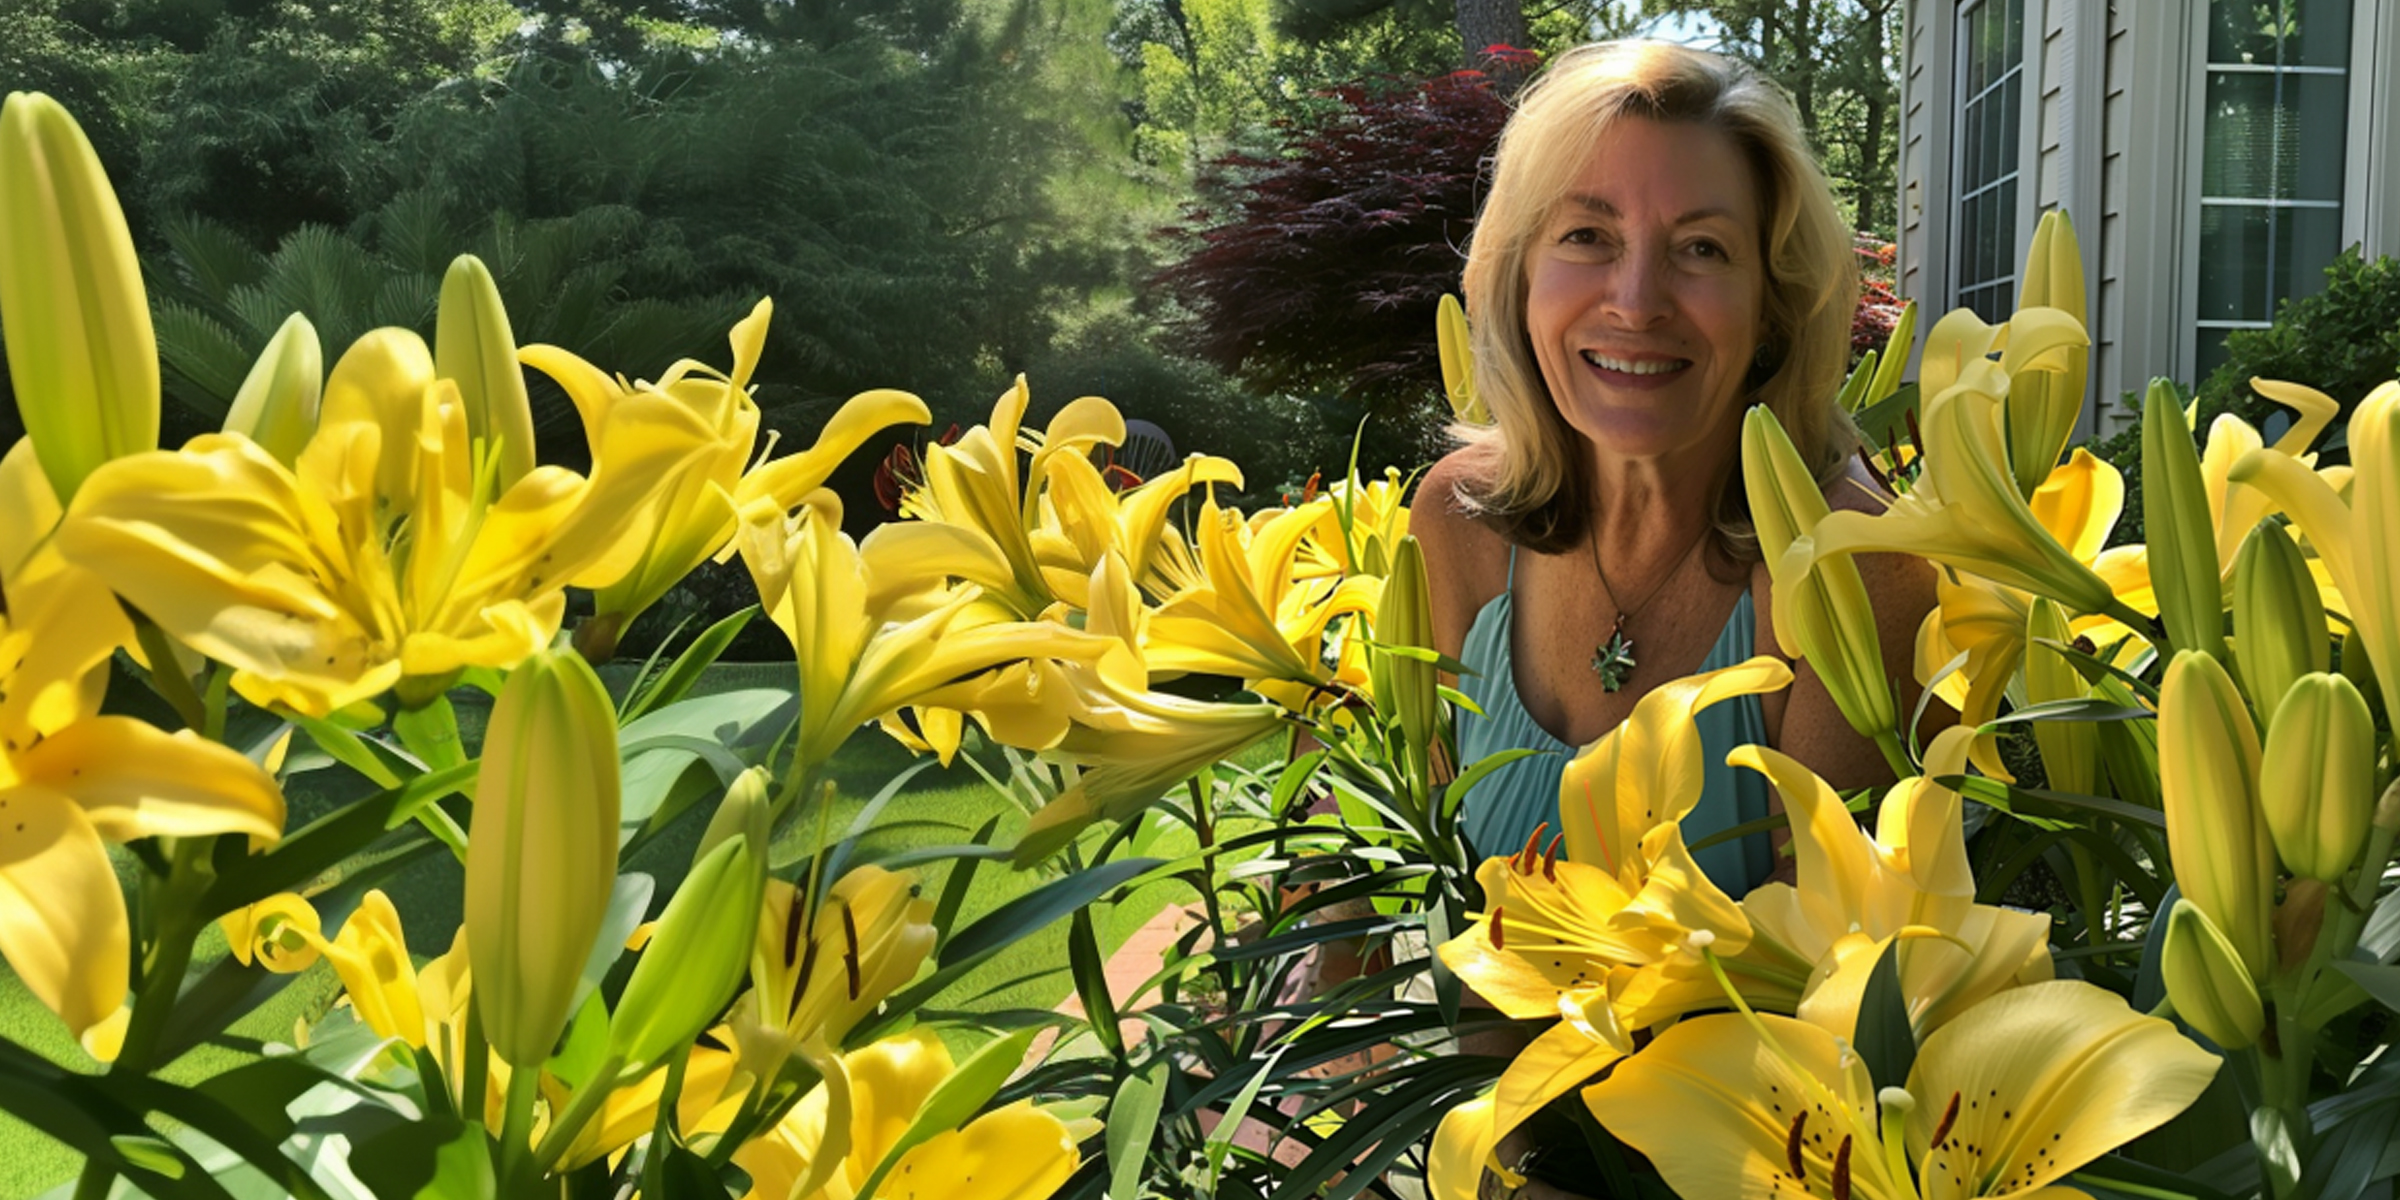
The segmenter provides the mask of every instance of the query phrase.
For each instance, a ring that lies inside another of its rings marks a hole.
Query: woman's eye
[[[1569,229],[1559,237],[1560,244],[1591,245],[1598,241],[1598,232],[1588,227]]]
[[[1726,258],[1727,254],[1722,245],[1712,240],[1703,239],[1692,243],[1690,247],[1690,252],[1701,257],[1721,260]]]

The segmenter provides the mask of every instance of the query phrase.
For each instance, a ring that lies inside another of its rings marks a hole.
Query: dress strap
[[[1517,546],[1512,543],[1509,547],[1508,571],[1507,586],[1509,591],[1513,592],[1514,580],[1514,571],[1517,554]]]

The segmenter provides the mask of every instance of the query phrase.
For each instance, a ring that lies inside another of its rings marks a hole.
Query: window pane
[[[1988,56],[1985,48],[1989,39],[1985,36],[1990,10],[1989,3],[1978,5],[1965,16],[1961,23],[1961,30],[1964,40],[1964,52],[1962,56],[1966,83],[1961,96],[1971,100],[1987,83]]]
[[[2019,156],[2019,141],[2021,132],[2023,72],[2019,71],[2009,76],[2005,85],[1998,94],[2001,107],[1998,115],[2000,130],[1997,149],[2001,162],[2009,165],[2001,167],[2002,172],[2012,169]]]
[[[2202,195],[2214,197],[2268,198],[2275,197],[2278,111],[2275,101],[2276,73],[2210,72],[2206,86]]]
[[[2000,70],[2004,71],[2022,60],[2023,56],[2023,0],[2007,0],[2005,20],[2006,34]]]
[[[2341,213],[2337,208],[2286,209],[2277,213],[2276,300],[2304,298],[2322,291],[2325,285],[2324,269],[2341,251]]]
[[[2205,379],[2226,362],[2229,356],[2225,348],[2225,338],[2232,330],[2218,328],[2204,328],[2198,331],[2196,362],[2195,383]]]
[[[1991,222],[1994,229],[1991,264],[1987,278],[1998,280],[2013,275],[2015,263],[2015,221],[2018,181],[2012,177],[1993,192],[1993,210]]]
[[[2272,315],[2268,308],[2270,208],[2247,206],[2204,205],[2200,215],[2198,318],[2204,320],[2266,320]]]
[[[2276,55],[2276,0],[2215,0],[2210,5],[2209,62],[2214,63],[2273,63]]]
[[[1961,147],[1961,192],[1971,191],[1986,182],[1983,170],[1984,119],[1988,110],[1984,103],[1971,103],[1965,114],[1966,135]]]
[[[2277,174],[2291,188],[2297,199],[2341,201],[2342,197],[2349,82],[2347,76],[2301,74],[2285,76],[2284,97],[2296,115],[2296,137],[2280,149],[2290,166]]]
[[[2283,48],[2283,64],[2344,68],[2348,67],[2352,16],[2352,0],[2286,0],[2297,28],[2287,34]]]

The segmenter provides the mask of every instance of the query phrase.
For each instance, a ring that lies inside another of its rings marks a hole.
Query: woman
[[[1427,473],[1410,521],[1428,556],[1437,646],[1477,672],[1460,686],[1484,711],[1460,717],[1461,761],[1516,746],[1544,750],[1493,774],[1466,798],[1465,828],[1482,855],[1510,853],[1557,813],[1559,775],[1567,758],[1617,725],[1658,684],[1772,651],[1770,576],[1750,534],[1740,472],[1740,424],[1750,404],[1768,404],[1818,473],[1832,507],[1880,510],[1884,498],[1854,460],[1855,435],[1833,401],[1846,367],[1856,285],[1850,238],[1786,97],[1748,69],[1714,55],[1656,42],[1586,45],[1559,58],[1528,91],[1503,134],[1464,275],[1479,392],[1495,418]],[[1838,788],[1889,781],[1889,770],[1873,744],[1852,732],[1812,670],[1800,662],[1787,692],[1726,701],[1698,716],[1710,772],[1686,830],[1692,840],[1773,811],[1764,779],[1722,765],[1734,745],[1763,742],[1801,759]],[[1886,555],[1860,559],[1889,664],[1909,663],[1914,630],[1933,603],[1933,572],[1918,559]],[[1755,836],[1698,853],[1702,867],[1736,897],[1776,870],[1770,842]],[[1522,1200],[1561,1194],[1532,1184]],[[1512,1163],[1530,1141],[1500,1148]]]

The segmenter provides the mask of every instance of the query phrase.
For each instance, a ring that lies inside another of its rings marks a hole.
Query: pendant
[[[1636,664],[1633,643],[1623,634],[1621,615],[1608,641],[1595,649],[1590,665],[1598,677],[1605,692],[1614,693],[1623,688]]]

